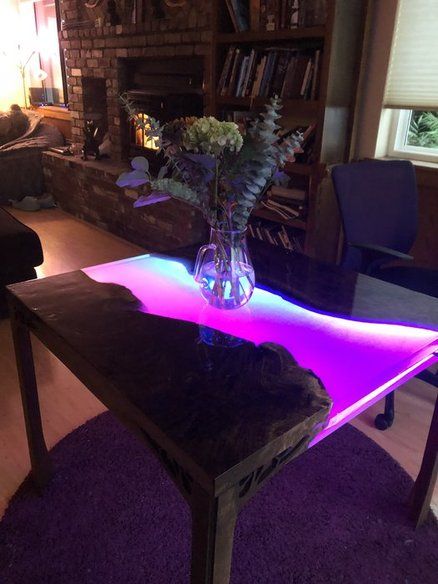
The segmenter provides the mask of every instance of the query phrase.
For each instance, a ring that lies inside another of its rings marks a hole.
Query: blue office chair
[[[417,213],[418,196],[414,166],[410,161],[398,160],[385,161],[373,160],[335,166],[332,170],[332,178],[340,210],[344,232],[344,245],[342,265],[349,268],[372,276],[431,296],[438,297],[438,271],[406,265],[390,266],[395,261],[412,261],[413,257],[409,253],[417,234]],[[394,393],[390,393],[386,398],[384,413],[376,417],[375,424],[378,429],[384,430],[392,425],[394,418]],[[425,371],[417,376],[438,388],[438,375]]]

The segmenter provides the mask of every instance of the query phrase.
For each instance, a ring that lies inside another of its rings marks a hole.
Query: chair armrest
[[[373,244],[357,243],[349,243],[349,246],[356,248],[361,252],[362,259],[361,264],[361,270],[367,274],[371,274],[374,270],[391,261],[398,260],[412,261],[414,258],[412,256],[387,247]]]

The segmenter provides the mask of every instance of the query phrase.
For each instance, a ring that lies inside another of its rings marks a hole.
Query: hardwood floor
[[[37,270],[39,277],[47,276],[82,268],[91,265],[125,258],[145,252],[140,248],[74,218],[57,209],[53,209],[32,213],[13,211],[16,217],[37,231],[42,241],[46,261]],[[75,428],[105,409],[79,381],[44,347],[34,338],[34,351],[44,428],[47,443],[50,448]],[[436,396],[436,390],[415,378],[397,392],[396,405],[396,420],[394,426],[386,432],[380,432],[373,427],[373,420],[376,414],[381,411],[382,404],[377,404],[358,418],[353,424],[385,448],[413,477],[418,471]],[[29,471],[29,461],[11,335],[8,321],[4,320],[0,322],[0,518],[9,500]],[[438,488],[436,488],[433,501],[434,507],[438,510]]]

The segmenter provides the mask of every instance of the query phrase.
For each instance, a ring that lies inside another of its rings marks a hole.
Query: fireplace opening
[[[167,122],[180,117],[193,116],[202,116],[204,111],[204,57],[193,57],[189,58],[125,59],[125,80],[126,94],[134,103],[139,114],[145,121],[150,116],[163,122]],[[154,151],[156,148],[154,143],[148,140],[143,131],[136,128],[134,122],[126,120],[125,130],[128,156],[145,155],[155,167],[160,164]]]
[[[97,129],[96,138],[100,144],[103,140],[108,128],[107,102],[106,85],[106,80],[99,78],[84,77],[82,81],[84,113],[84,118],[85,122],[93,122]]]

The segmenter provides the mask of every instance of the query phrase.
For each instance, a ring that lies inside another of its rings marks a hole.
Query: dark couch
[[[26,226],[16,219],[5,210],[0,208],[0,317],[7,315],[7,309],[5,295],[5,286],[9,284],[34,278],[36,277],[35,267],[39,265],[43,262],[43,253],[41,243],[39,237],[33,230]]]
[[[5,204],[12,200],[20,200],[28,195],[32,196],[41,195],[44,191],[44,179],[42,161],[42,152],[53,146],[59,146],[64,144],[64,139],[60,131],[55,127],[45,123],[41,117],[29,111],[29,127],[23,136],[0,146],[0,205]]]

